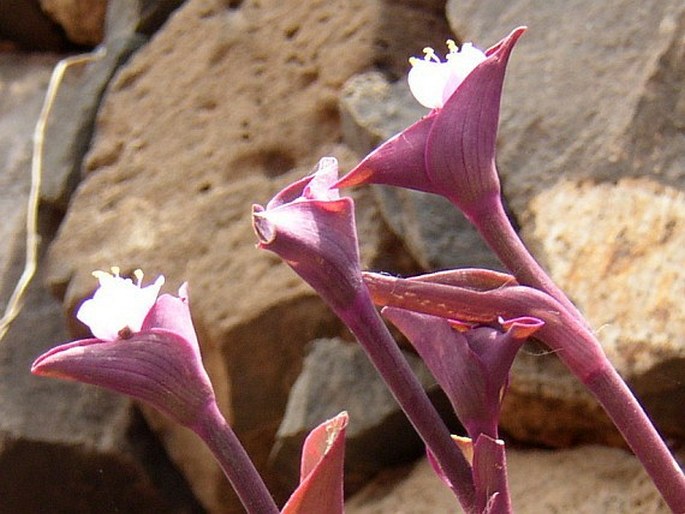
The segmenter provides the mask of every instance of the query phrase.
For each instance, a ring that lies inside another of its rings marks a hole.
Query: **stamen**
[[[447,47],[450,53],[456,53],[460,50],[459,49],[455,41],[449,38],[446,42]]]
[[[96,270],[91,273],[93,277],[94,277],[99,280],[103,279],[111,278],[111,274],[100,270]]]
[[[125,327],[118,331],[118,334],[119,338],[124,339],[129,339],[133,336],[133,332],[129,326],[125,326]]]
[[[430,47],[425,47],[423,50],[424,56],[424,60],[427,61],[433,61],[439,63],[441,62],[437,55],[436,54],[434,49]]]
[[[113,276],[118,277],[119,277],[120,273],[120,267],[116,266],[112,266],[111,268],[112,274]]]
[[[136,282],[138,287],[141,287],[142,281],[144,274],[142,270],[140,269],[136,269],[133,273],[134,277],[136,278]]]

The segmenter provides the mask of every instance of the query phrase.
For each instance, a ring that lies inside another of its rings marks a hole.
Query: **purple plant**
[[[521,318],[498,322],[499,328],[485,325],[470,325],[434,316],[392,307],[385,307],[381,313],[401,330],[415,348],[446,394],[457,416],[465,427],[469,438],[459,438],[460,446],[471,464],[475,490],[477,512],[510,512],[511,506],[507,482],[504,442],[498,438],[498,424],[501,405],[509,380],[509,372],[516,353],[526,340],[545,323],[535,318]],[[429,451],[430,457],[436,471],[449,487],[453,486]]]
[[[525,248],[505,214],[495,162],[495,146],[503,81],[511,51],[525,29],[520,27],[484,53],[467,43],[458,48],[452,41],[444,63],[428,48],[423,59],[412,58],[409,85],[416,98],[432,112],[369,154],[340,181],[335,158],[323,158],[314,173],[281,190],[265,207],[253,205],[252,218],[259,247],[276,253],[317,292],[354,334],[424,442],[435,470],[453,491],[467,513],[507,514],[512,508],[508,490],[504,444],[498,433],[499,415],[515,354],[531,335],[548,346],[597,398],[641,461],[674,513],[685,507],[685,476],[636,399],[607,359],[598,340],[574,305],[549,277]],[[139,399],[197,433],[211,449],[249,514],[267,514],[280,512],[252,462],[218,408],[212,385],[203,365],[184,284],[177,295],[159,294],[164,277],[142,288],[142,272],[135,271],[136,282],[120,277],[118,267],[111,273],[95,272],[101,287],[80,308],[76,317],[89,326],[94,337],[60,345],[37,358],[31,369],[34,374],[91,383]],[[513,275],[480,269],[451,270],[406,279],[361,271],[353,199],[340,196],[339,188],[369,183],[388,184],[445,196],[466,215]],[[346,412],[312,430],[303,447],[300,484],[281,512],[285,514],[343,513],[342,473]],[[382,313],[406,335],[446,393],[468,436],[452,438],[383,322],[375,306],[383,307]]]
[[[347,412],[343,412],[337,416],[321,424],[311,432],[305,440],[302,453],[299,486],[282,509],[282,514],[314,514],[321,513],[340,514],[344,513],[343,476],[344,444],[345,431],[348,423]]]
[[[340,196],[334,185],[338,178],[338,165],[334,158],[324,158],[319,163],[315,172],[281,191],[265,207],[253,205],[253,226],[259,241],[258,246],[276,253],[321,296],[350,329],[356,337],[413,425],[455,486],[454,490],[464,505],[470,506],[473,499],[473,488],[470,467],[462,455],[452,443],[450,435],[377,312],[362,277],[352,198]]]
[[[449,325],[430,316],[489,325],[499,318],[536,318],[536,337],[547,344],[600,401],[674,510],[685,505],[685,477],[643,410],[608,361],[601,346],[578,310],[542,269],[522,243],[505,214],[495,162],[495,146],[504,73],[512,48],[525,29],[519,28],[483,54],[467,44],[459,51],[452,42],[446,61],[442,63],[429,48],[423,60],[413,59],[409,86],[419,101],[433,110],[429,114],[373,151],[342,179],[332,184],[333,173],[326,173],[329,190],[319,190],[321,170],[279,194],[266,208],[254,208],[254,224],[262,247],[275,251],[321,294],[369,350],[388,338],[381,329],[368,330],[377,323],[366,301],[367,292],[361,285],[351,202],[343,209],[339,207],[338,188],[368,183],[387,184],[445,196],[464,213],[515,277],[488,276],[488,272],[442,273],[406,280],[371,274],[363,276],[377,304],[423,313],[418,315],[395,309],[385,310],[390,319],[409,336],[446,391],[469,433],[477,438],[471,450],[482,444],[484,454],[473,456],[469,489],[457,493],[467,511],[509,512],[511,508],[506,491],[506,473],[493,473],[487,466],[503,466],[503,450],[497,439],[498,400],[493,393],[501,391],[521,338],[494,333],[492,326],[476,328],[466,336],[450,332]],[[435,454],[437,467],[452,487],[460,487]],[[385,381],[392,385],[398,373],[377,364]],[[396,385],[390,387],[409,415]],[[309,183],[317,183],[317,193],[307,189]],[[373,362],[382,362],[371,352]],[[500,338],[509,340],[500,347]],[[421,426],[410,416],[417,429]]]
[[[249,514],[279,513],[278,509],[260,476],[235,434],[219,410],[211,383],[202,363],[198,341],[189,310],[186,284],[181,286],[178,297],[166,294],[156,298],[165,279],[162,275],[151,286],[141,287],[142,272],[136,271],[137,284],[120,277],[118,268],[113,268],[113,274],[102,272],[93,273],[101,282],[93,298],[83,303],[76,317],[86,323],[96,337],[79,340],[58,346],[37,358],[30,369],[34,374],[93,384],[143,401],[199,435],[215,456]],[[292,514],[342,513],[342,466],[347,415],[343,413],[314,430],[305,444],[301,483],[282,512]]]
[[[499,319],[498,327],[486,325],[469,325],[451,322],[445,318],[394,307],[387,307],[382,310],[382,315],[396,325],[410,341],[445,392],[456,414],[474,441],[483,433],[494,439],[498,438],[498,424],[501,402],[509,382],[509,372],[516,354],[527,338],[537,331],[545,323],[535,318],[520,318],[506,321]]]
[[[504,74],[511,50],[525,29],[519,28],[481,56],[468,46],[457,52],[452,47],[446,62],[441,63],[429,48],[423,61],[413,60],[414,75],[424,75],[425,80],[410,79],[410,86],[418,101],[434,109],[428,115],[386,142],[370,154],[335,185],[341,187],[371,183],[393,185],[441,195],[447,198],[464,213],[521,285],[477,291],[467,283],[457,284],[444,275],[405,281],[377,275],[366,275],[367,282],[377,303],[399,307],[446,318],[490,323],[497,317],[533,316],[546,322],[536,336],[548,345],[597,398],[643,464],[673,511],[681,510],[685,504],[685,476],[642,408],[606,357],[599,342],[580,313],[563,292],[557,287],[524,246],[508,219],[503,206],[498,175],[495,165],[495,144]]]
[[[513,47],[526,29],[520,26],[498,43],[483,53],[466,43],[458,53],[452,44],[446,62],[438,62],[432,49],[428,49],[425,60],[412,59],[409,84],[417,100],[432,109],[429,114],[381,145],[366,157],[335,185],[340,188],[365,184],[386,184],[441,195],[458,207],[473,224],[500,259],[522,284],[534,286],[552,295],[579,318],[583,319],[566,295],[554,284],[526,249],[508,219],[502,203],[500,182],[495,163],[495,149],[501,97],[506,68]],[[442,97],[443,102],[427,102],[424,98]]]

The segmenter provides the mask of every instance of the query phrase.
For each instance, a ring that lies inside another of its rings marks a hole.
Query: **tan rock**
[[[646,512],[657,514],[670,512],[635,458],[621,450],[592,446],[587,446],[571,450],[557,451],[529,450],[508,451],[508,468],[512,500],[515,512],[522,514],[535,514],[547,512],[616,514]],[[388,475],[381,477],[346,503],[346,514],[436,514],[463,511],[456,506],[456,499],[437,477],[426,460],[422,460],[404,476]]]
[[[632,385],[661,429],[671,436],[685,437],[685,414],[682,408],[682,378],[685,374],[685,321],[682,315],[682,300],[685,295],[685,276],[681,270],[685,257],[685,196],[682,192],[646,178],[621,180],[616,184],[561,181],[532,199],[530,206],[533,221],[524,228],[524,237],[537,243],[533,246],[535,254],[543,257],[551,273],[585,312],[609,358]],[[523,421],[525,410],[520,409],[522,403],[531,401],[531,396],[546,398],[551,407],[554,403],[552,398],[573,400],[571,404],[561,410],[571,415],[585,404],[588,413],[578,427],[572,418],[554,414],[554,424],[574,432],[567,442],[582,439],[581,428],[597,421],[598,426],[607,425],[608,420],[594,405],[592,400],[575,382],[563,378],[567,373],[557,365],[550,366],[550,359],[530,354],[520,356],[511,388],[503,426],[520,437],[530,437],[530,426],[537,425],[542,432],[549,417],[540,412]],[[521,430],[529,423],[527,436]],[[540,388],[540,380],[544,380],[543,392]],[[532,374],[538,374],[537,385]]]
[[[103,30],[107,0],[40,0],[41,8],[51,16],[57,23],[63,27],[70,41],[82,45],[96,45],[103,40]]]
[[[74,197],[59,236],[50,253],[50,284],[65,293],[65,304],[71,309],[95,287],[89,271],[117,264],[129,271],[139,267],[152,276],[164,272],[170,291],[186,279],[190,284],[192,311],[201,336],[204,357],[220,398],[221,406],[260,468],[264,464],[284,410],[288,392],[300,369],[303,345],[313,338],[341,333],[339,323],[306,285],[274,256],[256,250],[250,222],[250,203],[265,203],[279,188],[308,172],[320,157],[333,152],[347,169],[354,159],[349,151],[335,145],[340,137],[337,103],[338,90],[348,77],[379,62],[393,70],[405,69],[408,41],[442,37],[434,28],[445,24],[436,15],[378,1],[335,2],[245,1],[235,8],[213,0],[189,0],[114,78],[100,111],[93,148],[88,157],[87,176]],[[211,459],[204,458],[197,439],[146,411],[209,512],[231,512],[235,505],[229,501],[230,489]],[[412,265],[395,256],[396,243],[375,212],[371,201],[360,198],[358,218],[365,264],[385,268]]]

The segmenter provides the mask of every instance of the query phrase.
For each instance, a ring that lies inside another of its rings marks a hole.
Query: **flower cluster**
[[[495,161],[495,147],[504,74],[511,52],[525,29],[520,27],[487,51],[448,41],[448,53],[442,62],[431,48],[424,49],[424,58],[412,58],[408,81],[414,97],[431,112],[371,153],[339,180],[337,162],[333,157],[322,158],[313,173],[278,192],[266,206],[252,206],[252,221],[259,248],[272,251],[312,286],[350,329],[423,440],[434,469],[455,494],[466,512],[511,513],[504,447],[497,428],[514,358],[524,343],[531,337],[548,346],[595,395],[641,460],[674,512],[685,505],[685,477],[633,395],[607,360],[599,343],[576,308],[532,257],[518,237],[504,211]],[[199,342],[191,319],[187,285],[182,285],[177,296],[160,293],[165,277],[143,287],[143,272],[134,271],[135,283],[112,267],[112,273],[94,272],[101,286],[79,309],[76,316],[91,329],[93,337],[58,346],[35,360],[31,372],[99,385],[146,402],[181,424],[195,431],[213,452],[249,514],[273,514],[279,511],[255,468],[218,408],[212,385],[202,363]],[[340,188],[364,184],[386,184],[445,196],[466,215],[512,274],[476,269],[451,270],[405,278],[361,271],[353,199],[341,195]],[[299,486],[280,512],[289,514],[343,513],[342,473],[346,412],[314,428],[304,445]],[[405,360],[381,315],[405,334],[445,392],[467,435],[453,438]]]

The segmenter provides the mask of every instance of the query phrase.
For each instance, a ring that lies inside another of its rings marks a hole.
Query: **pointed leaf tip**
[[[529,316],[523,316],[506,320],[499,318],[498,322],[510,335],[516,339],[526,339],[530,337],[545,325],[545,322],[541,319]]]
[[[306,438],[303,449],[301,471],[301,482],[281,511],[282,514],[343,514],[344,505],[343,486],[344,437],[348,419],[348,414],[343,411],[337,416],[319,425]]]

